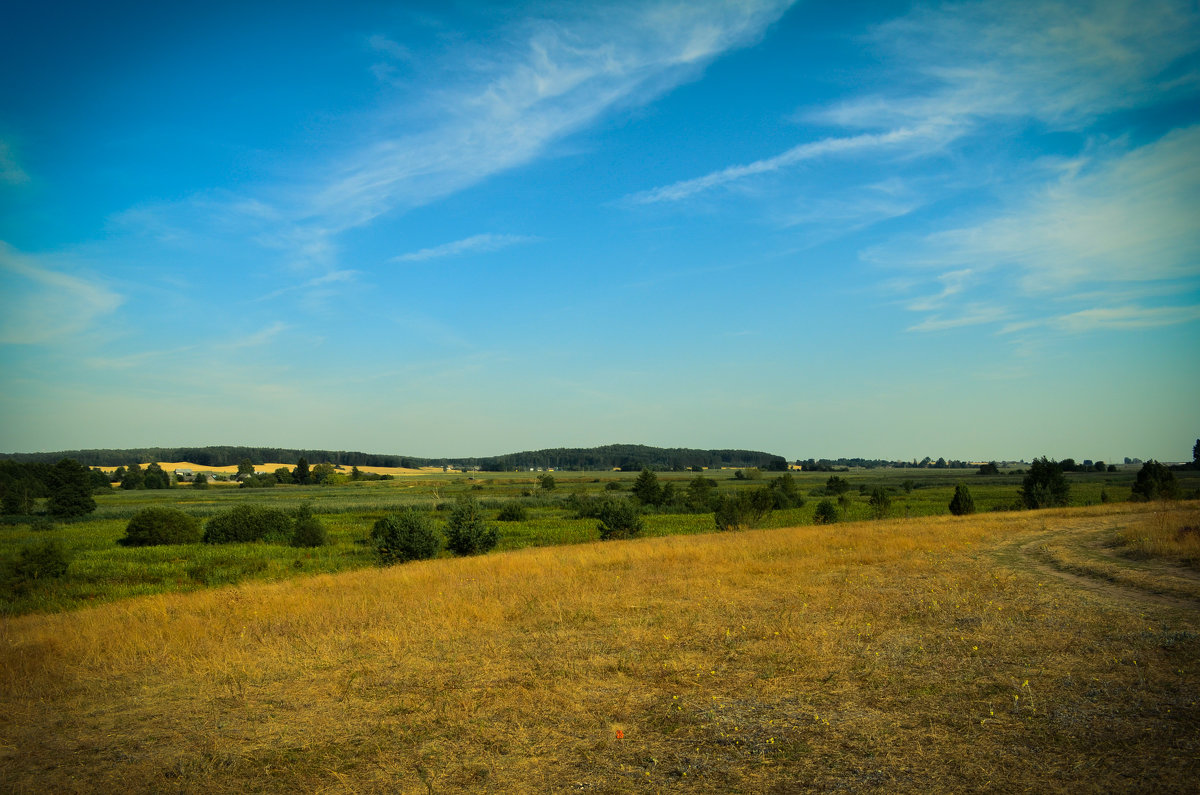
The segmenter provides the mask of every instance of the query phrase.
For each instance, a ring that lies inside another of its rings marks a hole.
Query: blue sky
[[[1200,416],[1200,11],[1193,2],[790,3],[786,1],[650,2],[621,3],[24,3],[0,10],[0,352],[0,451],[249,443],[454,457],[617,442],[696,447],[744,447],[804,457],[1189,459]]]

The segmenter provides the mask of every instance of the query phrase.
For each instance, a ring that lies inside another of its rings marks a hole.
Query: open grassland
[[[1189,576],[1190,568],[1139,552],[1142,580],[1122,583],[1056,567],[1041,549],[1087,550],[1099,539],[1119,566],[1127,541],[1150,527],[1189,527],[1195,502],[928,517],[524,549],[490,555],[134,598],[63,613],[0,619],[0,779],[10,791],[252,792],[257,791],[406,792],[793,792],[808,791],[1191,792],[1200,773],[1200,601],[1155,591],[1158,579]]]
[[[114,490],[97,496],[98,510],[83,520],[59,524],[51,529],[34,529],[31,518],[7,517],[11,524],[0,525],[0,614],[58,611],[138,595],[190,591],[248,581],[270,582],[320,573],[333,573],[373,566],[375,559],[366,541],[374,521],[407,505],[433,511],[440,521],[455,499],[466,496],[480,500],[490,521],[496,519],[502,507],[515,502],[527,507],[524,521],[498,522],[500,551],[596,541],[599,537],[596,519],[579,517],[577,500],[595,500],[605,496],[628,497],[637,472],[559,472],[554,490],[542,489],[535,473],[428,473],[385,481],[345,481],[330,485],[244,489],[226,485],[199,490],[183,485],[168,490]],[[329,531],[330,546],[300,550],[279,544],[182,545],[127,549],[118,545],[130,517],[148,506],[173,506],[203,521],[237,505],[254,504],[292,511],[307,502]],[[980,512],[1012,509],[1019,500],[1020,474],[980,477],[970,470],[871,470],[837,473],[852,486],[838,503],[842,521],[868,520],[872,515],[868,492],[881,485],[891,493],[890,519],[946,515],[956,482],[968,483]],[[24,550],[46,541],[60,543],[72,559],[65,577],[18,583],[5,577]],[[1070,475],[1072,505],[1099,505],[1102,493],[1114,501],[1129,499],[1133,471]],[[790,475],[807,501],[802,507],[774,511],[759,522],[764,529],[810,525],[830,474],[795,472]],[[705,534],[715,529],[713,513],[682,513],[667,511],[645,515],[645,536]],[[739,480],[731,469],[704,472],[722,494],[763,487],[774,474],[755,480]],[[659,480],[683,492],[696,473],[658,473]],[[1200,488],[1200,473],[1180,473],[1183,489]]]

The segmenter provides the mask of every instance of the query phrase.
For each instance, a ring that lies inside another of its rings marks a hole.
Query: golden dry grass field
[[[66,613],[5,618],[0,625],[0,785],[12,792],[763,792],[1189,792],[1200,778],[1200,589],[1194,568],[1144,551],[1134,559],[1117,554],[1155,535],[1188,540],[1198,517],[1197,503],[1147,504],[856,523],[551,547],[120,601]]]

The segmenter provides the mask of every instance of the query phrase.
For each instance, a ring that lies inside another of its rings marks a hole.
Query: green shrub
[[[836,496],[844,494],[850,490],[850,483],[844,478],[835,475],[828,478],[824,489],[824,493],[829,496]]]
[[[599,534],[602,539],[622,539],[640,536],[644,529],[644,524],[638,507],[628,500],[609,498],[604,500],[599,504],[597,512]]]
[[[1070,488],[1064,474],[1062,464],[1043,457],[1033,461],[1023,481],[1020,493],[1025,508],[1036,509],[1054,507],[1064,507],[1068,505]]]
[[[178,509],[166,507],[150,507],[141,510],[134,514],[127,526],[125,537],[118,540],[118,544],[126,547],[198,543],[203,535],[199,520]]]
[[[768,485],[773,501],[773,508],[777,510],[784,510],[803,507],[805,503],[804,497],[790,474],[785,474],[773,479]]]
[[[275,543],[286,543],[290,541],[294,530],[294,518],[284,511],[266,506],[250,505],[239,505],[208,520],[203,537],[204,542],[213,544],[264,541]]]
[[[420,559],[434,558],[440,549],[440,540],[431,518],[425,513],[406,507],[399,512],[378,520],[372,528],[370,541],[381,561],[386,565]]]
[[[759,488],[751,490],[742,490],[735,494],[721,497],[713,516],[718,529],[724,531],[746,528],[756,526],[771,510],[775,503],[775,495],[770,488]]]
[[[880,519],[885,518],[891,507],[891,498],[885,487],[881,486],[877,486],[872,490],[869,502],[873,514],[876,519]]]
[[[58,526],[55,522],[45,517],[38,517],[29,522],[29,530],[37,532],[44,532],[56,530]]]
[[[1178,495],[1179,489],[1174,473],[1169,468],[1154,460],[1146,462],[1136,475],[1136,479],[1131,491],[1131,501],[1147,501],[1159,499],[1175,499]]]
[[[497,517],[499,521],[514,522],[526,521],[527,517],[527,512],[523,504],[516,502],[509,502],[501,508]]]
[[[956,486],[954,495],[949,505],[949,509],[952,514],[956,516],[969,515],[975,513],[976,509],[972,496],[968,488],[965,484],[959,483]]]
[[[65,575],[70,563],[70,557],[60,543],[55,540],[46,540],[22,549],[14,567],[14,572],[18,579],[27,583],[41,580],[58,578]]]
[[[814,514],[814,524],[827,524],[836,523],[839,518],[838,509],[830,499],[823,499],[817,505]]]
[[[297,510],[295,522],[290,544],[294,547],[316,547],[323,546],[329,543],[326,529],[322,522],[313,515],[311,505],[306,502],[301,504]]]
[[[604,484],[604,489],[607,491],[622,491],[623,487],[621,483],[616,481],[610,481]]]
[[[458,555],[469,555],[485,553],[496,546],[498,535],[497,529],[485,521],[482,508],[474,498],[466,497],[459,499],[452,508],[446,529],[446,545],[449,550]]]

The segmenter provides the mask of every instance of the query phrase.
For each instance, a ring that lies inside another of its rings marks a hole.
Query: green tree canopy
[[[596,513],[599,519],[598,529],[601,539],[623,539],[637,537],[643,532],[644,524],[637,505],[628,500],[609,497],[605,499]]]
[[[151,462],[146,467],[143,480],[144,488],[157,490],[170,488],[172,484],[172,476],[163,470],[159,464],[155,462]]]
[[[482,508],[477,500],[470,497],[462,497],[452,506],[446,530],[446,546],[452,552],[458,555],[471,555],[485,553],[495,547],[498,539],[498,529],[486,521]]]
[[[662,501],[662,489],[654,472],[644,468],[636,479],[632,488],[632,492],[635,498],[644,505],[659,505]]]
[[[97,505],[92,495],[91,473],[88,469],[72,459],[62,459],[52,468],[49,478],[49,498],[47,502],[47,510],[51,515],[64,517],[85,515],[96,510]]]
[[[1136,477],[1131,496],[1135,500],[1175,499],[1178,495],[1178,485],[1174,474],[1169,468],[1154,459],[1143,464]]]
[[[301,485],[307,485],[310,481],[310,473],[309,464],[306,458],[300,457],[295,468],[292,470],[292,478],[295,483]]]
[[[1064,507],[1068,504],[1070,488],[1060,464],[1044,456],[1033,461],[1023,481],[1020,491],[1021,498],[1025,506],[1030,509],[1037,509],[1051,507]]]
[[[956,487],[954,495],[949,505],[949,510],[953,515],[958,516],[973,514],[976,510],[972,496],[967,486],[960,482]]]
[[[441,540],[428,514],[412,508],[405,508],[394,514],[379,519],[372,528],[370,541],[381,561],[385,564],[391,564],[436,557],[441,544]]]
[[[121,488],[125,490],[132,490],[145,488],[143,471],[138,463],[133,463],[125,471],[121,481]]]
[[[886,488],[882,486],[876,486],[873,490],[870,497],[869,502],[873,514],[877,519],[881,519],[885,517],[890,509],[892,501],[890,496]]]

